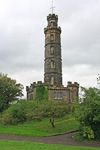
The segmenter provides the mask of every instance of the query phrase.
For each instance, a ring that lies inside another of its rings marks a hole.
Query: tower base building
[[[77,97],[78,97],[78,93],[79,85],[77,82],[71,83],[73,82],[68,82],[68,85],[65,87],[61,86],[63,87],[49,86],[48,87],[43,83],[41,82],[43,81],[39,81],[36,83],[35,81],[33,84],[32,83],[30,87],[27,86],[26,88],[27,94],[27,100],[33,100],[35,98],[36,86],[39,85],[43,85],[43,86],[47,87],[48,91],[48,100],[52,100],[56,101],[59,100],[63,100],[68,103],[73,103],[75,102]]]
[[[47,22],[48,22],[47,26],[44,30],[45,38],[45,51],[44,68],[44,83],[40,82],[42,81],[34,82],[29,88],[28,86],[26,87],[27,95],[27,100],[32,100],[35,98],[36,86],[39,85],[44,85],[48,90],[48,99],[51,100],[63,100],[67,102],[73,103],[76,101],[76,97],[78,97],[79,84],[77,82],[71,83],[73,82],[68,82],[67,86],[65,88],[62,84],[62,65],[61,48],[61,29],[58,25],[58,16],[54,14],[49,14],[47,17]]]

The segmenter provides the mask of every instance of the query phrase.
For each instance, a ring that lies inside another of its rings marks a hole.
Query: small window
[[[57,26],[56,22],[54,21],[51,22],[51,27]]]
[[[51,69],[55,69],[55,62],[52,60],[50,64],[51,65]]]
[[[57,98],[60,99],[60,93],[57,93]]]
[[[57,94],[58,93],[54,92],[54,99],[57,99]]]
[[[51,85],[54,85],[54,77],[51,77]]]
[[[63,98],[62,93],[63,92],[54,92],[54,99],[62,99]]]
[[[51,45],[50,50],[51,55],[55,54],[54,53],[54,47],[52,46]]]
[[[55,35],[51,34],[50,39],[52,42],[54,40],[54,36]]]
[[[51,27],[55,26],[54,25],[53,21],[52,23],[51,21]]]
[[[62,99],[62,92],[60,92],[60,99]]]

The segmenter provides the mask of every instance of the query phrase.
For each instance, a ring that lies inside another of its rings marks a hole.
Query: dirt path
[[[72,139],[72,136],[78,132],[73,132],[75,133],[70,133],[62,135],[55,136],[45,137],[38,138],[26,137],[16,136],[8,135],[0,134],[0,140],[4,139],[7,140],[23,141],[36,142],[48,144],[57,144],[71,146],[79,146],[94,147],[100,147],[100,142],[96,143],[98,142],[86,142],[76,141]]]

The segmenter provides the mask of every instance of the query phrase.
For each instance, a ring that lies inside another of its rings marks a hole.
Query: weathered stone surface
[[[54,14],[49,14],[47,18],[48,23],[47,28],[44,29],[45,37],[45,56],[44,73],[44,83],[40,82],[42,81],[34,82],[33,83],[29,88],[27,85],[26,89],[27,93],[27,100],[31,100],[34,99],[36,90],[36,86],[40,84],[41,86],[41,84],[48,88],[48,94],[49,100],[56,100],[54,101],[62,100],[66,101],[68,104],[68,102],[73,103],[75,102],[76,98],[78,95],[79,84],[76,82],[73,83],[69,81],[67,87],[63,87],[62,82],[62,67],[61,50],[61,29],[62,28],[58,27],[58,16]]]
[[[48,22],[48,24],[47,28],[44,29],[45,37],[45,68],[44,83],[49,86],[51,85],[51,86],[55,85],[59,87],[60,86],[62,85],[62,67],[61,50],[61,39],[60,41],[61,28],[58,27],[58,16],[54,14],[50,14],[47,18]]]

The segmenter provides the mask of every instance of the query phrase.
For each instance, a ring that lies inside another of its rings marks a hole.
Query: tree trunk
[[[55,127],[54,123],[54,119],[51,119],[50,117],[50,122],[53,128]]]

